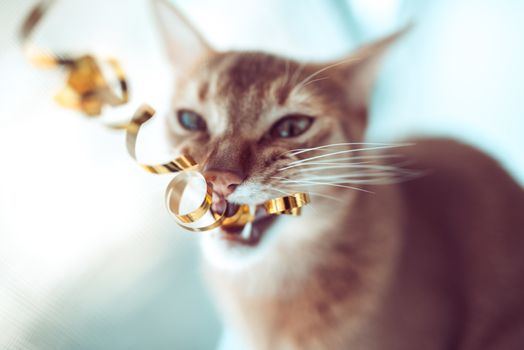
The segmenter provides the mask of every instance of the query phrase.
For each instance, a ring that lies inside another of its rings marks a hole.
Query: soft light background
[[[163,207],[163,189],[170,178],[145,174],[125,154],[123,134],[107,130],[77,114],[57,107],[51,98],[64,79],[58,70],[41,71],[27,65],[15,40],[17,28],[34,1],[24,0],[0,0],[0,349],[212,349],[218,345],[222,328],[199,274],[198,236],[179,231]],[[174,0],[216,48],[263,49],[308,60],[333,59],[364,42],[377,38],[414,19],[417,25],[411,34],[390,53],[382,70],[373,100],[370,139],[384,141],[415,134],[449,135],[473,143],[494,155],[524,183],[524,21],[524,1],[514,0],[310,0],[302,1]],[[147,0],[66,0],[57,2],[39,29],[36,41],[61,52],[91,52],[120,59],[129,73],[133,97],[130,105],[108,111],[107,118],[126,118],[142,101],[152,104],[164,115],[170,91],[170,75]],[[152,124],[143,135],[142,159],[154,161],[169,159],[160,121]]]

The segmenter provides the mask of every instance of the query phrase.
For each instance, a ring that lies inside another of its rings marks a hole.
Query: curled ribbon
[[[277,198],[269,201],[264,204],[267,213],[276,215],[285,214],[289,215],[298,216],[301,214],[301,208],[305,205],[310,202],[309,196],[305,193],[297,193],[293,195]]]
[[[129,98],[128,86],[125,74],[118,61],[114,59],[98,60],[89,54],[78,57],[72,57],[51,53],[38,48],[30,42],[30,38],[35,29],[42,19],[54,0],[44,0],[37,4],[31,11],[23,23],[20,33],[20,38],[25,54],[31,63],[39,67],[64,67],[69,71],[65,87],[55,96],[55,100],[63,107],[78,110],[91,117],[100,115],[104,106],[109,105],[114,107],[127,103]],[[113,89],[109,83],[112,79],[118,81],[118,89]],[[126,124],[114,124],[108,126],[120,129],[125,128]],[[110,81],[107,76],[109,72],[114,75]]]
[[[198,169],[198,164],[190,156],[184,155],[164,164],[150,165],[139,163],[136,156],[136,142],[140,127],[154,116],[155,110],[145,104],[137,110],[126,129],[126,144],[129,155],[144,169],[150,173],[157,174],[176,173],[175,177],[168,184],[165,195],[165,199],[168,210],[176,219],[177,224],[189,231],[196,232],[202,232],[211,230],[221,226],[243,226],[255,220],[255,216],[250,210],[248,205],[240,205],[238,209],[232,216],[226,217],[225,213],[228,211],[229,204],[227,203],[222,213],[213,212],[211,208],[213,196],[213,184],[208,182]],[[267,201],[264,205],[267,213],[277,215],[284,214],[296,216],[300,215],[301,208],[310,202],[309,196],[305,193],[297,193],[293,195],[281,197]],[[206,185],[206,190],[199,206],[195,209],[186,213],[181,213],[180,206],[184,192],[192,180],[199,181]],[[192,226],[208,213],[212,214],[213,221],[203,226]]]
[[[145,170],[154,174],[176,174],[166,188],[165,199],[168,210],[176,219],[177,224],[187,230],[194,232],[202,232],[211,230],[221,226],[243,226],[255,220],[255,214],[248,205],[241,205],[232,216],[225,216],[231,204],[227,203],[221,214],[210,209],[213,201],[213,184],[207,181],[198,168],[198,164],[189,155],[183,155],[167,163],[152,165],[139,163],[136,154],[136,141],[141,126],[153,117],[155,112],[151,107],[144,105],[138,109],[129,123],[119,124],[105,124],[113,129],[126,129],[126,145],[129,155]],[[125,74],[117,60],[111,59],[101,61],[90,55],[86,55],[74,58],[64,55],[59,55],[41,50],[30,42],[30,37],[52,4],[55,0],[45,0],[38,3],[31,11],[23,23],[20,33],[20,38],[25,54],[31,63],[39,67],[65,67],[68,71],[66,85],[54,98],[62,106],[78,110],[91,117],[100,116],[105,105],[116,106],[127,103],[129,98],[128,86]],[[301,208],[309,202],[309,196],[305,193],[297,193],[293,195],[270,200],[263,204],[268,214],[300,215]],[[190,183],[195,180],[200,182],[205,186],[206,190],[197,208],[183,214],[180,208],[183,196]],[[198,226],[206,214],[210,214],[211,222]],[[118,83],[118,90],[111,88],[109,82],[116,79]],[[108,71],[114,75],[112,80],[107,78]]]

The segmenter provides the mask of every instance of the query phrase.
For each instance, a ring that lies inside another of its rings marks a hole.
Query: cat
[[[226,324],[240,334],[248,349],[425,349],[497,350],[524,349],[524,191],[494,159],[469,146],[450,139],[417,139],[396,145],[365,143],[369,99],[381,59],[388,48],[403,35],[403,30],[356,50],[347,57],[332,63],[304,63],[264,52],[216,51],[167,0],[154,0],[154,8],[175,77],[172,111],[166,119],[170,141],[178,154],[191,154],[202,166],[206,178],[213,183],[217,200],[212,206],[222,211],[227,200],[232,212],[236,204],[258,205],[285,193],[302,191],[311,193],[312,201],[300,217],[266,216],[258,209],[255,224],[243,229],[223,229],[219,234],[202,234],[203,271]],[[410,162],[410,172],[391,161]]]

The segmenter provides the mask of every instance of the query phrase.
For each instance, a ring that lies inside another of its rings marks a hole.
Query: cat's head
[[[219,52],[210,47],[199,33],[166,1],[158,0],[155,7],[168,54],[175,73],[175,83],[171,111],[167,116],[170,137],[176,153],[189,154],[202,166],[209,181],[213,182],[216,192],[230,203],[259,205],[269,199],[300,191],[316,193],[312,200],[322,200],[322,195],[333,196],[333,189],[329,187],[312,189],[303,184],[299,185],[285,180],[293,180],[299,170],[293,167],[285,169],[290,163],[307,155],[294,150],[331,144],[362,141],[365,133],[369,99],[379,60],[385,50],[401,33],[395,34],[360,49],[339,61],[324,63],[306,63],[261,52]],[[262,219],[255,224],[255,234],[249,242],[256,243],[272,220]]]

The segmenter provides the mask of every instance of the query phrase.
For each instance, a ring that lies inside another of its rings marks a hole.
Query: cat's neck
[[[402,221],[402,205],[395,185],[387,185],[372,193],[355,192],[339,194],[338,201],[321,198],[315,201],[305,210],[300,218],[288,217],[283,216],[277,220],[265,235],[259,247],[250,248],[245,251],[221,251],[225,259],[230,259],[229,264],[223,265],[215,260],[206,258],[208,269],[219,275],[238,289],[243,289],[246,295],[260,296],[265,293],[283,295],[280,289],[285,288],[285,294],[291,293],[295,285],[299,290],[306,279],[310,278],[312,272],[328,273],[332,266],[336,266],[340,261],[344,261],[344,266],[353,270],[377,268],[373,263],[388,265],[395,254],[400,240]],[[367,266],[361,266],[362,261],[366,262]]]
[[[208,266],[208,278],[215,291],[225,315],[231,318],[232,323],[237,325],[248,324],[252,325],[244,332],[252,332],[255,328],[261,334],[251,336],[262,339],[277,330],[263,329],[268,325],[281,324],[286,314],[293,318],[294,329],[279,329],[278,332],[293,334],[309,327],[323,329],[327,318],[336,319],[349,313],[355,315],[354,322],[364,320],[363,313],[371,313],[390,281],[402,239],[402,205],[394,185],[382,187],[376,194],[360,193],[339,197],[346,202],[338,204],[321,200],[299,219],[285,218],[276,223],[271,234],[267,254],[235,271]],[[350,320],[338,323],[352,332],[359,327]],[[245,310],[251,310],[248,322]],[[385,213],[386,217],[376,217]]]

